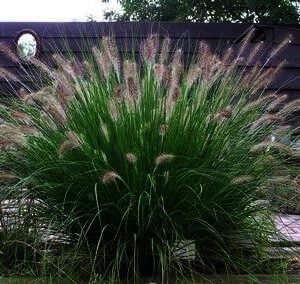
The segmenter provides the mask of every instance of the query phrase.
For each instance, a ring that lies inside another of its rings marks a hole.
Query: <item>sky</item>
[[[94,19],[99,21],[103,19],[103,5],[102,0],[1,0],[0,17],[0,22],[9,21],[28,21],[32,22],[51,21],[86,21],[89,16],[93,16]]]

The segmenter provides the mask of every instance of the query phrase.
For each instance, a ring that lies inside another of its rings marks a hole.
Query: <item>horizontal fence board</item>
[[[291,41],[291,43],[296,45],[300,45],[300,28],[292,28],[284,27],[286,28],[280,27],[274,29],[274,43],[280,43],[286,38],[290,35],[292,36]]]
[[[93,37],[101,35],[112,35],[126,37],[134,37],[147,36],[150,32],[158,33],[163,36],[167,34],[173,37],[202,38],[228,38],[230,39],[238,37],[247,29],[252,25],[246,24],[210,24],[188,23],[170,23],[164,22],[160,23],[156,22],[115,22],[111,23],[105,22],[91,22],[51,23],[32,23],[18,22],[10,23],[0,22],[0,37],[7,36],[15,37],[20,30],[28,29],[32,30],[40,37],[60,38],[61,37],[79,37],[84,36],[89,37]]]

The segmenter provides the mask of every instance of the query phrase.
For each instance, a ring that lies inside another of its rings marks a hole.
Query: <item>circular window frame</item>
[[[40,54],[40,49],[41,43],[40,45],[40,40],[37,34],[34,30],[30,29],[23,29],[17,33],[14,40],[15,52],[18,58],[22,64],[28,64],[28,65],[32,64],[30,58],[29,60],[25,60],[21,58],[21,57],[18,53],[18,41],[22,35],[27,34],[31,34],[34,38],[36,42],[36,52],[33,58],[38,58]]]

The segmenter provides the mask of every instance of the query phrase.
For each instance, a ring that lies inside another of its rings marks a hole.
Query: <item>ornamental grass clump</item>
[[[189,65],[184,63],[183,52],[180,48],[170,53],[170,40],[167,36],[161,43],[157,35],[150,36],[141,45],[141,59],[137,62],[129,58],[121,58],[113,37],[103,37],[100,44],[82,62],[59,55],[53,56],[58,69],[51,69],[37,59],[31,61],[47,78],[50,83],[34,93],[24,87],[18,99],[1,104],[0,147],[1,171],[0,180],[2,194],[13,198],[21,194],[42,200],[47,205],[49,218],[56,214],[61,214],[65,231],[76,241],[81,241],[81,249],[92,257],[93,270],[99,275],[114,275],[118,277],[136,277],[146,275],[164,275],[172,270],[189,268],[199,272],[232,267],[238,272],[239,246],[237,240],[248,239],[256,248],[263,239],[267,241],[269,223],[262,218],[262,208],[255,205],[259,197],[258,190],[280,168],[283,174],[292,175],[293,170],[286,162],[295,154],[289,147],[271,139],[272,133],[285,124],[289,113],[299,107],[297,103],[281,108],[282,99],[277,93],[266,94],[265,89],[278,73],[282,64],[278,68],[262,69],[264,62],[258,61],[263,51],[261,43],[245,58],[251,32],[242,43],[237,53],[231,47],[221,56],[215,55],[205,43],[201,43]],[[188,260],[177,255],[178,243],[194,243],[193,258]],[[270,55],[275,56],[287,41]],[[2,76],[10,79],[10,75],[3,72]]]

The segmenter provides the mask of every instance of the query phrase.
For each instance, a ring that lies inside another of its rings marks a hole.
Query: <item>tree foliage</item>
[[[285,0],[200,0],[120,0],[123,10],[123,14],[116,14],[112,12],[107,13],[106,16],[109,19],[126,20],[142,20],[165,21],[182,21],[211,22],[258,23],[273,24],[282,23],[295,24],[299,22],[299,12],[297,8],[297,1]]]

